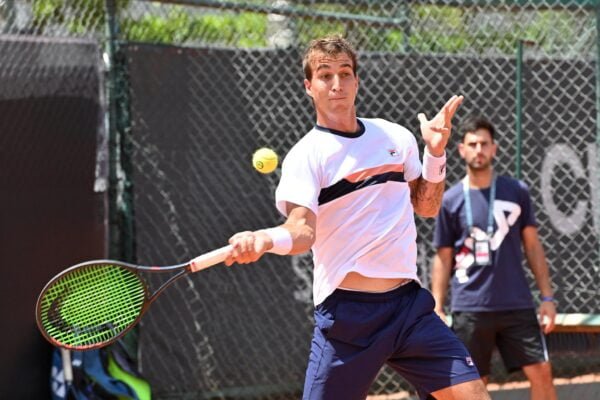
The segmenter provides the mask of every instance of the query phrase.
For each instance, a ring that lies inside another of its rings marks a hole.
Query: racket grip
[[[63,367],[63,371],[65,382],[69,385],[72,383],[73,379],[73,375],[71,357],[70,350],[64,348],[60,348],[60,350],[62,361]]]
[[[191,272],[196,272],[200,270],[205,269],[220,263],[224,261],[228,253],[232,250],[232,245],[228,245],[212,251],[201,255],[195,258],[189,262]]]

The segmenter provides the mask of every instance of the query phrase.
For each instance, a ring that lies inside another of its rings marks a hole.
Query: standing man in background
[[[534,211],[528,188],[522,181],[494,174],[493,162],[498,147],[494,140],[495,128],[486,118],[473,116],[465,120],[461,127],[462,141],[458,147],[461,158],[465,161],[467,175],[463,180],[446,191],[436,222],[433,245],[437,250],[433,260],[431,282],[438,315],[446,320],[443,308],[450,279],[451,289],[452,328],[467,346],[483,379],[487,383],[493,349],[497,347],[508,371],[522,370],[531,384],[531,400],[555,400],[556,396],[544,335],[553,331],[556,311],[545,255],[538,236]],[[538,316],[522,264],[522,247],[541,293]]]
[[[314,266],[313,298],[315,306],[315,323],[303,394],[304,400],[365,400],[372,382],[386,363],[413,384],[423,399],[430,395],[437,400],[486,400],[489,396],[464,345],[434,313],[434,301],[430,293],[418,283],[416,263],[416,232],[414,213],[433,218],[438,212],[444,188],[445,170],[445,150],[451,130],[451,120],[463,97],[453,95],[430,121],[424,114],[418,114],[425,149],[421,165],[416,137],[404,127],[382,119],[357,117],[355,103],[359,83],[356,53],[351,44],[339,36],[330,36],[312,41],[303,59],[305,90],[316,110],[316,125],[294,145],[283,162],[281,178],[276,191],[276,206],[287,219],[283,225],[263,230],[240,232],[230,238],[232,249],[225,264],[256,262],[266,251],[282,255],[303,253],[312,249]]]

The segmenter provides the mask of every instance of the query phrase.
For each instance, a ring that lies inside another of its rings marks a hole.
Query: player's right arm
[[[288,216],[285,223],[275,228],[277,231],[276,235],[290,236],[287,239],[291,240],[291,248],[287,254],[293,255],[303,253],[309,251],[315,240],[316,222],[316,216],[313,211],[306,207],[287,202],[286,209]],[[263,254],[272,250],[274,246],[274,239],[273,234],[269,234],[263,230],[256,231],[246,231],[237,233],[229,239],[232,249],[224,264],[229,266],[234,263],[245,264],[255,262],[262,257]]]
[[[227,266],[236,263],[245,264],[255,262],[266,252],[283,255],[292,254],[299,254],[309,251],[315,241],[318,201],[321,185],[320,165],[317,151],[317,136],[313,136],[309,133],[291,148],[282,163],[281,177],[275,193],[275,204],[277,208],[286,218],[285,223],[277,227],[254,231],[246,231],[235,234],[229,240],[232,249],[224,261]]]
[[[288,217],[286,221],[281,227],[286,229],[291,233],[293,246],[289,254],[293,255],[305,253],[311,249],[316,237],[316,215],[308,208],[288,202],[286,205],[287,213]]]
[[[431,284],[432,294],[435,300],[435,312],[446,322],[446,316],[443,309],[445,302],[452,269],[452,261],[454,254],[454,249],[451,247],[439,247],[433,258],[431,270]]]

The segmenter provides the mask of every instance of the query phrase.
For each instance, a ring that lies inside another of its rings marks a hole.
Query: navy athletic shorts
[[[490,374],[490,364],[494,347],[497,347],[507,371],[512,372],[520,369],[524,366],[548,361],[548,353],[544,336],[542,332],[534,309],[522,309],[520,310],[489,312],[454,312],[452,327],[459,338],[466,344],[481,375],[485,376]]]
[[[372,383],[382,366],[387,363],[414,386],[423,399],[430,393],[463,382],[479,379],[479,374],[465,347],[441,319],[433,312],[434,300],[429,291],[420,287],[418,283],[412,282],[391,291],[382,293],[366,293],[338,289],[321,304],[315,308],[315,325],[302,399],[364,400]]]

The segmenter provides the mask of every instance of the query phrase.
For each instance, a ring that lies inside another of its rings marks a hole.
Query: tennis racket
[[[124,335],[138,323],[144,313],[156,298],[171,284],[185,275],[199,271],[222,262],[232,247],[229,245],[198,256],[187,263],[169,266],[142,266],[111,260],[97,260],[85,262],[71,267],[56,275],[43,289],[37,300],[36,309],[36,321],[41,332],[50,343],[61,348],[81,351],[95,349],[109,345]],[[172,273],[152,294],[140,272]]]

